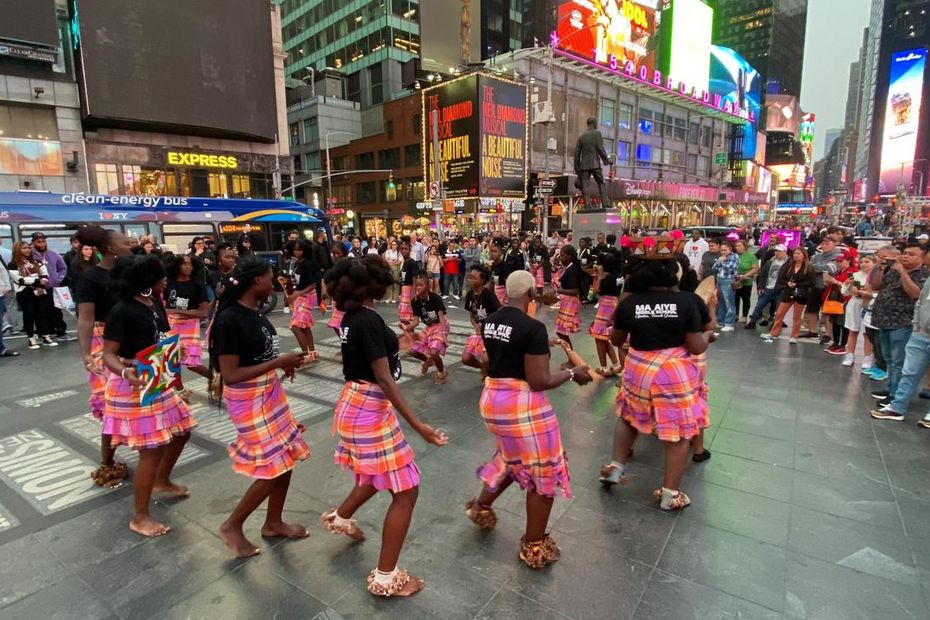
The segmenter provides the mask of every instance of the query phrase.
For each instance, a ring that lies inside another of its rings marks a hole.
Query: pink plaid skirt
[[[230,419],[237,428],[238,436],[228,448],[235,472],[257,479],[273,479],[291,470],[298,461],[307,459],[311,451],[302,437],[304,429],[293,417],[281,383],[275,371],[271,371],[254,379],[238,384],[224,386],[224,397]]]
[[[103,335],[106,323],[100,322],[94,322],[93,333],[90,349],[90,353],[93,358],[94,368],[102,371],[102,375],[88,370],[87,377],[90,393],[88,404],[95,418],[99,420],[103,419],[105,403],[105,394],[108,380],[112,374],[103,363]]]
[[[554,497],[559,488],[566,499],[571,497],[567,458],[562,445],[558,420],[545,393],[531,390],[528,383],[520,380],[487,378],[479,403],[481,415],[497,443],[497,448],[491,460],[478,469],[478,477],[493,491],[508,478],[515,480],[523,489],[548,497]]]
[[[411,347],[409,351],[429,356],[436,354],[441,356],[445,355],[447,348],[447,329],[443,323],[438,323],[426,327],[421,337],[417,339]]]
[[[589,334],[597,340],[609,341],[611,330],[613,326],[613,315],[618,304],[618,297],[614,296],[601,296],[598,300],[598,306],[597,313],[594,320],[589,328]]]
[[[140,405],[140,392],[124,379],[117,375],[110,375],[106,388],[103,427],[103,434],[111,435],[111,446],[125,445],[134,449],[152,449],[170,443],[174,437],[188,432],[196,426],[187,406],[180,398],[174,389],[169,389],[162,393],[153,403],[144,406]]]
[[[581,323],[580,319],[581,301],[579,297],[572,295],[560,295],[560,304],[558,313],[555,322],[555,333],[567,336],[581,331]]]
[[[169,313],[169,320],[171,327],[171,334],[178,334],[180,338],[181,356],[181,362],[184,367],[194,367],[203,365],[203,348],[200,333],[200,319],[183,317],[178,315]]]
[[[334,305],[333,310],[333,314],[327,324],[330,327],[337,330],[341,330],[341,326],[344,315],[344,311],[338,310]]]
[[[463,357],[465,356],[478,357],[487,355],[486,349],[484,345],[482,336],[477,334],[473,334],[467,338],[463,353]]]
[[[377,384],[346,382],[335,409],[333,432],[339,439],[334,456],[334,463],[345,469],[350,469],[354,472],[356,486],[372,485],[379,490],[389,489],[394,492],[401,492],[419,486],[420,472],[414,460],[414,452],[405,439],[392,405]]]
[[[709,386],[706,380],[708,362],[706,352],[699,355],[693,355],[692,359],[698,372],[698,378],[700,385],[698,402],[698,406],[701,410],[696,415],[697,419],[705,418],[709,422],[709,404],[708,399],[709,391]]]
[[[410,321],[413,317],[413,313],[411,303],[413,296],[413,285],[404,285],[401,287],[400,298],[398,305],[398,313],[400,321]]]
[[[544,269],[541,264],[533,265],[532,271],[534,276],[535,284],[536,288],[543,288],[545,284],[544,279]]]
[[[557,270],[553,270],[551,277],[552,283],[553,288],[559,288],[560,278],[563,270],[561,268]]]
[[[616,398],[617,414],[639,431],[648,434],[655,432],[660,440],[674,442],[684,439],[689,440],[709,425],[706,402],[702,403],[701,395],[703,383],[699,366],[684,347],[653,351],[638,351],[632,348],[628,351],[622,377],[621,387]]]
[[[317,305],[317,295],[315,290],[311,290],[308,294],[297,297],[294,302],[291,321],[289,327],[292,329],[309,329],[313,327],[314,321],[312,311]]]
[[[506,287],[503,285],[496,285],[494,288],[494,292],[497,297],[499,301],[502,305],[506,303]]]

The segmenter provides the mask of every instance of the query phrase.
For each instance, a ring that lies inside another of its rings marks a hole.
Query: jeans
[[[459,275],[446,272],[444,275],[444,286],[446,294],[453,294],[457,296],[461,296],[461,283],[459,279]]]
[[[762,317],[764,311],[768,306],[770,310],[770,316],[774,318],[777,307],[781,297],[781,292],[774,289],[765,289],[758,298],[756,306],[750,318],[750,322],[758,322]]]
[[[22,331],[22,322],[20,319],[18,305],[15,291],[11,291],[2,298],[6,309],[6,316],[5,321],[0,320],[0,324],[6,324],[10,325],[11,329],[15,331]]]
[[[892,329],[880,329],[879,333],[883,355],[887,363],[888,381],[888,390],[890,394],[895,394],[900,380],[905,359],[905,349],[913,330],[909,327]]]
[[[912,332],[905,347],[905,358],[897,388],[891,395],[893,399],[891,410],[902,414],[906,412],[909,403],[918,389],[930,363],[930,339],[921,332]]]
[[[717,277],[717,285],[719,297],[719,305],[717,311],[717,322],[725,326],[731,326],[735,324],[736,320],[736,307],[735,292],[731,285],[735,282],[731,279],[722,279]]]

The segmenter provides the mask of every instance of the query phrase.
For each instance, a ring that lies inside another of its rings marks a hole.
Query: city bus
[[[59,253],[70,249],[69,238],[82,224],[95,223],[136,238],[149,234],[164,249],[176,253],[187,252],[192,237],[210,235],[219,243],[224,240],[234,243],[244,233],[250,237],[253,251],[264,254],[279,251],[290,232],[295,230],[309,241],[321,230],[331,239],[332,233],[328,219],[321,210],[289,200],[234,199],[157,196],[135,196],[76,194],[57,194],[33,191],[0,192],[0,241],[9,249],[14,241],[29,240],[34,232],[40,231],[47,235],[49,247]]]

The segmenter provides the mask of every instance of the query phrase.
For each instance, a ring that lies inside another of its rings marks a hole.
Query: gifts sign
[[[175,334],[167,337],[138,353],[135,360],[137,375],[142,384],[140,400],[140,405],[145,406],[155,401],[161,394],[170,389],[182,389],[179,335]]]

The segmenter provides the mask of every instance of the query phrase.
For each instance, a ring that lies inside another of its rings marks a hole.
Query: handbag
[[[67,287],[53,287],[53,302],[55,307],[67,312],[73,316],[76,315],[75,308],[76,308],[70,289]]]
[[[834,285],[830,285],[828,288],[827,294],[822,306],[822,313],[828,315],[841,315],[845,314],[845,303],[841,293]]]

